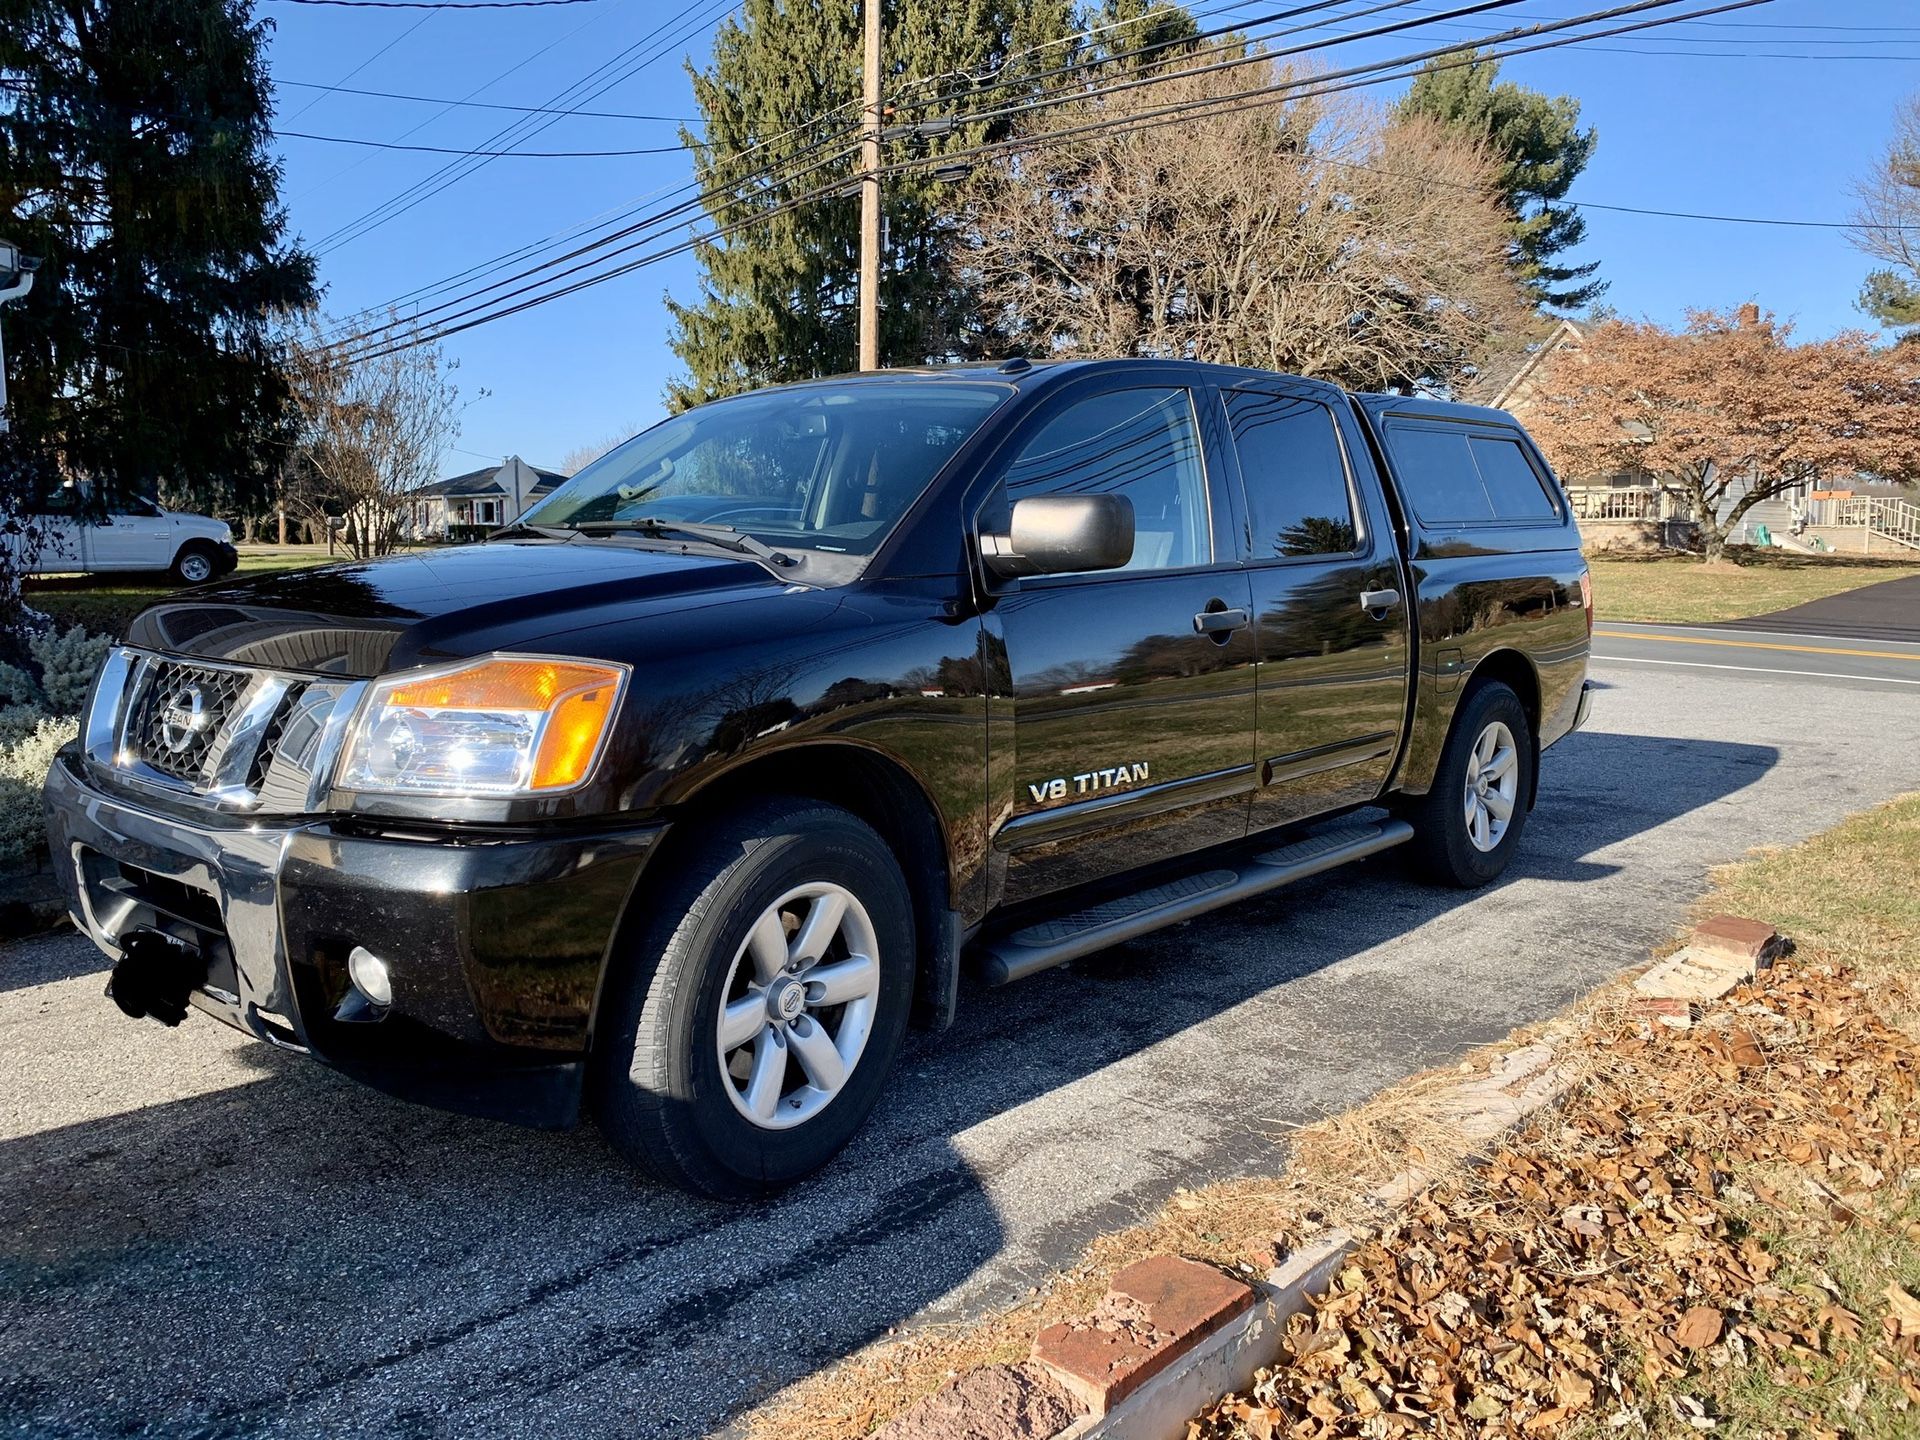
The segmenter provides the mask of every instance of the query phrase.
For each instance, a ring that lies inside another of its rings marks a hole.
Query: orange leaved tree
[[[1679,492],[1693,507],[1708,560],[1720,559],[1727,536],[1751,507],[1800,483],[1842,484],[1864,473],[1888,479],[1910,479],[1920,472],[1920,360],[1905,351],[1876,348],[1864,332],[1845,332],[1826,340],[1795,344],[1789,326],[1749,305],[1734,313],[1694,312],[1680,333],[1645,322],[1610,321],[1552,359],[1526,423],[1564,478],[1636,471]]]

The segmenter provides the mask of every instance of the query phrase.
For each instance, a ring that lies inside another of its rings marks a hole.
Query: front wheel
[[[178,583],[186,585],[200,585],[215,579],[220,559],[215,549],[204,542],[190,541],[180,549],[171,568],[172,577]]]
[[[595,1048],[595,1101],[601,1127],[621,1153],[659,1179],[715,1198],[746,1198],[786,1186],[824,1164],[849,1140],[876,1105],[906,1029],[914,972],[914,933],[906,884],[883,839],[853,814],[815,801],[773,801],[716,825],[673,869],[670,880],[638,901],[649,915],[610,990]]]
[[[1417,831],[1411,854],[1418,868],[1431,880],[1463,888],[1478,888],[1494,881],[1508,865],[1524,827],[1534,782],[1534,751],[1526,709],[1507,685],[1489,680],[1468,695],[1457,714],[1429,792],[1413,806],[1410,817]]]

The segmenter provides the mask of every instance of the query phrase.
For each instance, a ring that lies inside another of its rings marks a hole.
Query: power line
[[[586,19],[528,53],[470,90],[458,101],[446,101],[439,109],[401,133],[396,139],[405,140],[424,129],[459,105],[473,101],[475,97],[531,64],[538,59],[604,19],[617,6],[591,12]],[[366,163],[371,154],[363,154],[315,185],[302,192],[303,196],[325,188]],[[291,118],[296,120],[324,98],[317,95]],[[342,78],[342,86],[357,70]],[[432,16],[430,11],[416,26]]]
[[[552,114],[582,117],[693,124],[703,123],[699,117],[516,105],[417,95],[277,78],[272,81],[275,86],[315,90],[366,97],[439,105],[449,108],[470,108],[534,114]]]
[[[341,84],[357,75],[434,18],[434,11],[426,11],[417,20],[341,77]],[[291,117],[295,121],[318,103],[322,97],[317,95]]]
[[[282,3],[355,9],[488,10],[540,8],[592,3],[596,0],[273,0],[273,3]]]
[[[540,159],[624,157],[676,153],[690,148],[682,144],[613,150],[559,151],[483,150],[408,144],[353,137],[334,136],[296,131],[279,130],[274,132],[277,137],[360,146],[391,151],[426,153],[468,157]]]
[[[433,308],[454,311],[436,322],[430,334],[407,338],[394,338],[404,320],[340,343],[344,345],[365,339],[373,343],[361,353],[371,358],[432,341],[565,297],[680,253],[697,244],[714,242],[748,225],[765,222],[815,200],[844,191],[843,181],[795,196],[767,210],[726,223],[674,245],[642,255],[544,294],[527,294],[592,267],[594,260],[474,305],[480,295],[551,268],[552,262]],[[1318,84],[1309,97],[1405,77],[1408,67],[1437,56],[1461,57],[1462,47],[1454,46],[1356,67],[1327,76],[1290,79],[1232,95],[1185,101],[1137,116],[1125,116],[1039,137],[1019,137],[936,156],[903,161],[882,167],[882,176],[993,154],[1050,147],[1088,134],[1123,128],[1144,129],[1177,122],[1196,112],[1227,113],[1270,102],[1277,93]],[[1542,50],[1669,24],[1681,19],[1745,9],[1767,0],[1735,0],[1677,17],[1657,17],[1589,34],[1559,37],[1501,51],[1501,56]],[[1482,38],[1483,43],[1533,36],[1668,5],[1675,0],[1640,0],[1636,3],[1551,24]],[[637,249],[646,243],[642,238],[599,256],[600,262]],[[1440,61],[1439,69],[1471,63],[1463,57]],[[1329,79],[1370,75],[1335,86],[1322,83]],[[503,309],[492,308],[521,295],[529,297]],[[1161,82],[1181,78],[1183,71],[1161,74]],[[601,249],[606,241],[581,247],[581,252]],[[1076,94],[1062,97],[1058,104],[1087,97]],[[1121,84],[1108,90],[1133,88]]]
[[[604,223],[587,222],[530,243],[488,261],[481,262],[441,281],[407,292],[384,305],[363,310],[348,317],[346,323],[350,325],[355,319],[390,309],[409,300],[441,292],[476,274],[484,274],[504,264],[510,264],[536,253],[549,245],[595,229],[603,229],[636,213],[632,208],[616,207],[619,212],[603,212]],[[778,134],[758,142],[731,158],[736,161],[756,151],[769,147],[788,137],[812,126],[825,123],[850,110],[858,107],[858,101],[849,101],[799,123]],[[1062,44],[1088,39],[1095,34],[1133,22],[1123,21],[1090,27],[1085,30],[1015,52],[1004,58],[992,73],[1001,73],[1015,58]],[[1062,69],[1090,68],[1138,55],[1166,49],[1166,46],[1149,46],[1135,50],[1102,56],[1090,61],[1084,61]],[[1278,14],[1282,18],[1329,8],[1350,0],[1315,0],[1315,3],[1299,5]],[[1197,19],[1248,7],[1257,0],[1231,0],[1233,2],[1190,13]],[[736,188],[767,176],[778,166],[769,166],[750,174],[741,176],[728,182],[726,188]],[[694,188],[695,182],[690,181],[674,190],[658,191],[629,203],[635,206],[660,196]],[[644,221],[639,225],[604,238],[609,241],[631,233],[635,229],[649,228],[651,222]],[[908,83],[925,84],[959,72],[946,72],[942,75],[924,78]],[[1274,17],[1268,16],[1238,24],[1256,26],[1271,21]],[[791,160],[801,158],[825,142],[820,141],[804,149]],[[1373,6],[1375,10],[1392,8],[1402,0],[1393,0],[1390,4]],[[723,193],[722,189],[716,188],[700,198],[705,199]],[[549,111],[542,110],[541,113],[592,113],[572,110]],[[1204,32],[1208,35],[1223,33],[1236,27],[1224,27],[1220,30]],[[545,263],[549,265],[561,262],[575,252]],[[1195,37],[1188,37],[1185,41],[1173,43],[1189,46]],[[1503,0],[1503,3],[1519,3],[1519,0]],[[1355,13],[1372,13],[1367,10]],[[509,277],[507,284],[515,277]]]
[[[709,24],[734,8],[735,0],[694,0],[646,34],[565,88],[548,103],[556,105],[573,99],[583,106],[652,64],[704,24]],[[322,253],[361,238],[491,163],[495,156],[459,157],[316,241],[315,249]],[[505,126],[481,144],[511,148],[541,133],[564,117],[561,113],[539,117],[527,117]],[[625,69],[602,82],[601,76],[624,65]],[[657,47],[634,58],[657,40]]]

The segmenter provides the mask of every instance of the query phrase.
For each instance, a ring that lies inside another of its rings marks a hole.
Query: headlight
[[[605,743],[627,673],[623,666],[562,659],[501,656],[386,679],[372,684],[354,727],[336,783],[345,790],[420,795],[491,796],[551,793],[575,787],[587,779]]]

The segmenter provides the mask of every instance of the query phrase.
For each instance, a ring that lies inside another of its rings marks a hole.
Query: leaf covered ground
[[[1561,1110],[1543,1112],[1480,1168],[1443,1180],[1355,1254],[1322,1303],[1292,1321],[1285,1362],[1193,1424],[1192,1440],[1399,1436],[1674,1435],[1894,1437],[1920,1435],[1920,1048],[1882,1004],[1905,981],[1796,958],[1721,1006],[1694,1031],[1649,1035],[1620,1007],[1585,1036],[1591,1072]]]

